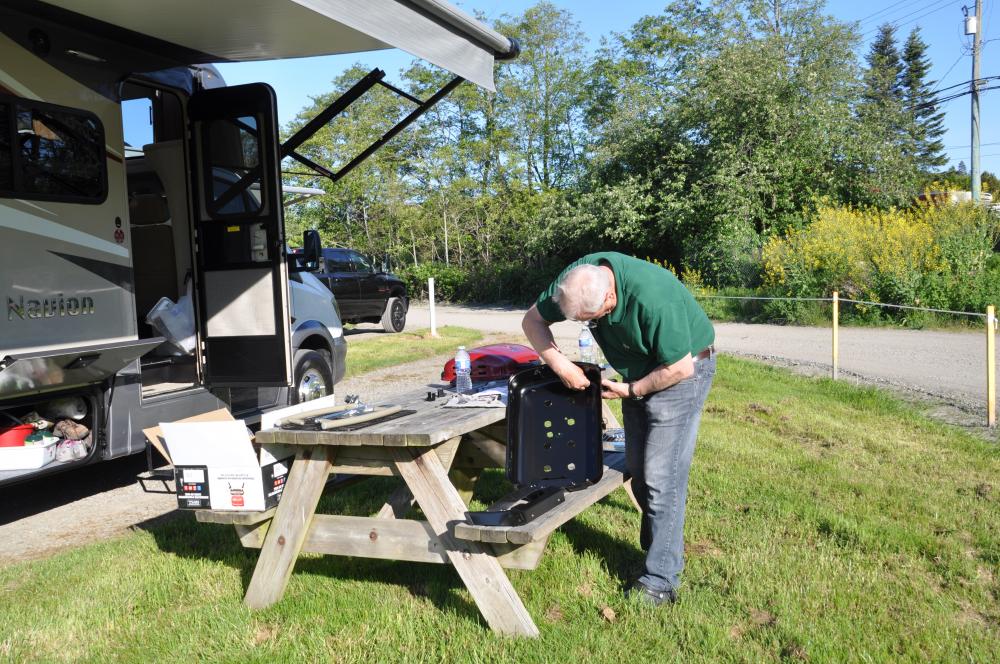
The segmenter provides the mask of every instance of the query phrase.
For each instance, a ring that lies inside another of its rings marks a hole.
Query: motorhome
[[[307,232],[303,254],[288,254],[283,219],[282,160],[292,160],[336,181],[464,80],[492,89],[494,59],[516,55],[517,45],[447,3],[434,0],[274,0],[264,3],[218,1],[6,0],[0,6],[0,292],[5,308],[0,320],[0,429],[28,419],[67,420],[87,430],[89,437],[70,457],[35,468],[0,470],[0,485],[145,450],[142,428],[224,406],[250,421],[266,409],[328,393],[345,369],[343,335],[329,291],[309,272],[319,258],[318,236]],[[280,142],[274,90],[264,83],[226,87],[212,63],[264,60],[365,51],[397,47],[454,73],[451,83],[427,100],[419,100],[384,82],[384,73],[376,69],[286,142]],[[318,165],[295,151],[315,132],[376,84],[410,98],[414,111],[350,163]],[[184,304],[189,305],[190,345],[166,335],[154,316],[158,311],[183,320]],[[137,108],[147,115],[148,133],[139,143],[126,144],[123,119]]]

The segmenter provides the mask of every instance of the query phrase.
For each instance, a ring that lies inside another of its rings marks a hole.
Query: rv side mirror
[[[315,230],[306,230],[303,234],[303,244],[302,267],[303,271],[313,271],[318,269],[321,251],[321,244],[319,232]]]

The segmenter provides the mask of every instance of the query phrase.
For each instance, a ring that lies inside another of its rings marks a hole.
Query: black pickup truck
[[[370,260],[355,250],[339,248],[325,248],[316,275],[331,291],[335,296],[342,321],[353,323],[365,322],[380,323],[386,332],[399,332],[404,329],[409,303],[404,282],[395,275],[376,269]]]

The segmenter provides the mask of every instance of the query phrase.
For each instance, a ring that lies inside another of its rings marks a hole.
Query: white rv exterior
[[[214,68],[198,63],[315,55],[398,46],[491,89],[493,58],[516,53],[516,45],[439,0],[293,0],[266,2],[176,0],[172,3],[110,0],[13,0],[0,6],[0,299],[0,411],[18,417],[68,396],[83,398],[93,442],[88,457],[35,470],[0,471],[0,484],[145,450],[142,428],[224,406],[251,418],[270,407],[322,395],[343,375],[345,346],[332,295],[309,271],[298,271],[286,256],[276,106],[273,90],[263,84],[226,88]],[[180,352],[147,323],[146,314],[163,296],[177,302],[189,292],[194,302],[197,342],[191,354]],[[122,104],[139,99],[149,105],[153,138],[142,147],[124,143]]]

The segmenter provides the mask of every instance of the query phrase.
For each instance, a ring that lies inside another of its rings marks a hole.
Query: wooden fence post
[[[992,428],[996,426],[996,399],[995,342],[996,318],[994,305],[989,305],[986,312],[987,362],[987,425]]]
[[[834,291],[832,295],[832,371],[831,378],[837,381],[839,366],[839,291]]]
[[[430,322],[430,332],[432,337],[437,337],[435,303],[435,281],[433,277],[428,279],[429,308]]]

